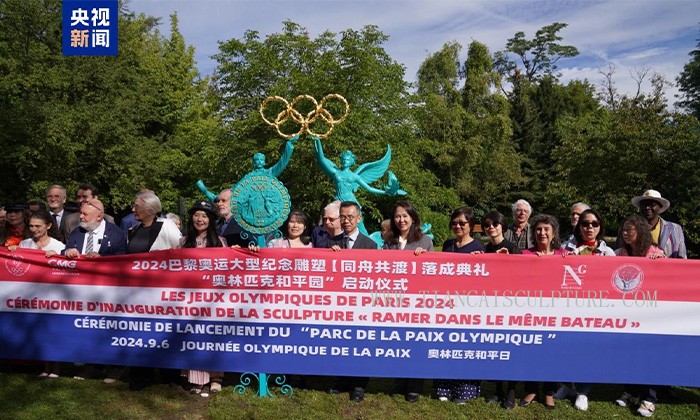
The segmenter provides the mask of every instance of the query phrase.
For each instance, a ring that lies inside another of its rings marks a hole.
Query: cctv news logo
[[[587,274],[587,267],[584,263],[578,266],[564,265],[564,270],[561,288],[569,290],[575,290],[582,289],[582,284],[586,274]]]

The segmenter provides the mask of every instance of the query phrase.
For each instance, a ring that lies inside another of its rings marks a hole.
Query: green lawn
[[[390,396],[391,379],[372,379],[363,403],[350,403],[347,394],[331,395],[324,392],[331,379],[316,377],[310,379],[311,390],[294,389],[292,397],[282,396],[258,398],[251,389],[244,396],[233,391],[235,377],[228,377],[222,392],[209,398],[191,395],[178,388],[162,385],[156,385],[139,392],[130,392],[125,382],[109,385],[99,380],[78,381],[66,377],[74,372],[69,368],[66,372],[67,376],[54,380],[40,380],[26,367],[20,369],[0,363],[0,419],[132,419],[136,418],[161,419],[329,419],[448,419],[625,419],[640,418],[630,409],[615,406],[613,400],[621,394],[622,388],[618,385],[595,385],[590,395],[590,407],[588,412],[579,412],[567,401],[557,401],[557,409],[549,411],[539,404],[507,411],[480,398],[461,406],[451,403],[442,403],[431,397],[431,383],[427,380],[423,397],[415,404],[406,403],[402,396]],[[657,404],[655,419],[700,419],[700,393],[698,389],[674,387],[661,389],[661,403]],[[482,394],[492,393],[493,385],[486,381],[482,388]],[[522,396],[522,388],[518,387],[518,396]]]

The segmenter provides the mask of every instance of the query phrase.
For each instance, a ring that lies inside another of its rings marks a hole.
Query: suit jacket
[[[405,245],[404,250],[416,250],[419,246],[427,251],[434,251],[433,243],[431,238],[424,234],[418,241],[410,242]],[[398,241],[394,240],[384,243],[383,249],[392,250],[399,250],[400,248]]]
[[[61,221],[58,227],[59,232],[62,237],[61,241],[65,243],[69,237],[72,231],[79,223],[79,212],[70,212],[65,209],[62,218],[61,216]]]
[[[683,231],[680,225],[660,218],[661,226],[661,231],[659,237],[659,246],[668,258],[687,258],[687,254]]]
[[[367,236],[361,233],[359,233],[355,241],[354,241],[352,249],[377,249],[378,247],[377,243]],[[337,245],[343,248],[343,243],[344,233],[341,234],[329,239],[327,243],[328,248],[332,247],[333,245]]]
[[[125,254],[127,245],[127,235],[117,226],[111,223],[106,223],[104,235],[98,252],[100,256],[119,255]],[[87,232],[84,228],[78,227],[72,231],[66,243],[66,249],[75,248],[82,254],[83,252],[83,246]]]
[[[232,216],[224,232],[220,232],[220,236],[225,237],[228,246],[237,245],[244,247],[248,247],[249,243],[256,243],[256,240],[253,234],[244,230],[236,221]]]

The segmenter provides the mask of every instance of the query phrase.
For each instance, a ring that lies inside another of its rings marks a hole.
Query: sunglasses
[[[497,222],[492,222],[494,223],[486,223],[482,225],[482,228],[485,229],[495,228],[499,226],[501,224]]]
[[[450,227],[456,227],[458,226],[463,228],[464,226],[468,225],[468,222],[462,221],[451,221],[450,225],[452,226]]]
[[[589,221],[582,221],[581,224],[582,227],[586,228],[593,227],[591,228],[596,228],[600,227],[600,223],[597,221],[587,222]]]
[[[339,219],[336,217],[337,218],[327,217],[323,217],[322,219],[324,223],[327,222],[333,223],[334,222]]]

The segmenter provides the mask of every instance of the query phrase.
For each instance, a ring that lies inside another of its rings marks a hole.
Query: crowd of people
[[[96,188],[89,184],[81,184],[76,191],[77,211],[68,209],[66,189],[56,184],[46,190],[46,202],[10,202],[0,210],[0,244],[13,251],[19,248],[46,250],[48,256],[61,254],[68,258],[87,258],[179,248],[244,247],[256,253],[259,247],[234,219],[231,206],[232,190],[227,188],[221,191],[213,202],[199,200],[189,209],[186,224],[176,214],[163,215],[162,203],[153,191],[142,190],[134,197],[132,212],[121,220],[120,226],[114,225],[114,218],[106,214]],[[452,211],[449,226],[454,236],[442,243],[441,252],[476,254],[485,253],[551,255],[629,256],[652,258],[687,258],[683,230],[679,225],[661,218],[671,203],[656,190],[648,190],[630,200],[640,213],[631,215],[622,223],[615,245],[604,242],[605,225],[602,215],[584,203],[572,204],[570,214],[571,234],[564,236],[556,216],[545,214],[533,215],[532,206],[525,200],[518,200],[512,206],[512,223],[508,224],[504,215],[497,211],[486,212],[480,226],[485,236],[483,243],[472,235],[478,224],[472,208],[464,207]],[[362,222],[361,207],[353,201],[336,202],[326,205],[319,225],[315,227],[306,213],[297,209],[291,211],[280,231],[282,236],[269,241],[268,246],[279,248],[329,248],[337,253],[347,249],[377,249],[377,244],[357,228]],[[382,223],[383,249],[410,251],[417,255],[435,250],[432,240],[421,228],[421,220],[417,210],[409,201],[397,201],[389,218]],[[161,379],[176,381],[178,377],[186,378],[190,392],[204,396],[221,391],[223,372],[187,370],[181,372],[161,371]],[[437,399],[461,404],[480,395],[480,381],[475,378],[460,380],[435,378],[433,383]],[[554,408],[554,399],[570,397],[579,410],[588,410],[588,394],[592,384],[584,383],[567,384],[543,383],[542,387],[545,407]],[[639,403],[637,412],[644,416],[652,416],[657,392],[650,386],[627,386],[617,403],[622,406]],[[369,377],[337,377],[329,393],[348,392],[352,401],[363,401]],[[423,392],[424,380],[419,378],[395,379],[394,392],[404,395],[407,401],[415,403]],[[495,393],[489,400],[509,409],[516,406],[515,382],[498,382]],[[112,383],[119,379],[124,371],[122,367],[92,365],[75,379],[93,378],[96,372],[102,372],[105,382]],[[154,375],[152,368],[130,367],[129,389],[138,390],[151,385]],[[517,405],[527,406],[537,399],[540,383],[526,383],[524,395]],[[59,376],[58,363],[46,362],[40,378],[54,378]]]

